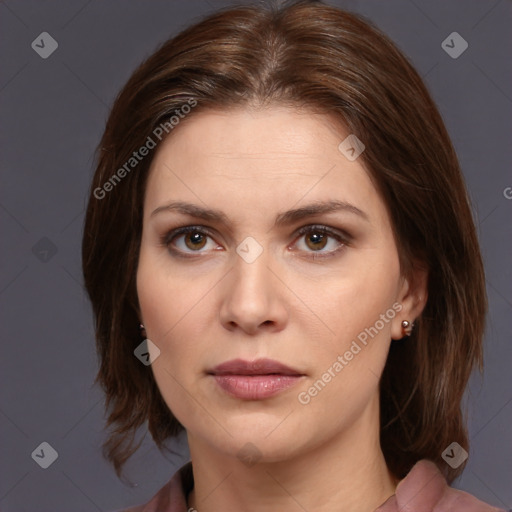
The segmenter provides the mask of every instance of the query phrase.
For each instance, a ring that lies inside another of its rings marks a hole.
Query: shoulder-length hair
[[[400,51],[380,30],[359,16],[315,1],[298,1],[278,7],[244,6],[216,12],[167,41],[135,71],[116,99],[98,149],[98,161],[91,188],[83,237],[83,271],[87,290],[93,307],[97,345],[101,362],[97,379],[105,390],[110,434],[103,451],[120,475],[124,463],[136,450],[135,433],[145,422],[158,447],[184,429],[162,399],[150,367],[143,366],[132,352],[141,342],[135,277],[140,247],[145,186],[155,149],[150,146],[172,132],[178,118],[186,122],[198,112],[210,108],[283,105],[306,108],[332,116],[366,145],[361,160],[386,203],[393,227],[403,275],[407,275],[416,260],[429,268],[428,301],[410,339],[392,343],[380,384],[381,420],[381,446],[391,472],[402,479],[418,459],[426,458],[436,462],[450,483],[464,468],[451,469],[442,461],[441,454],[454,440],[468,450],[468,438],[460,403],[473,366],[482,367],[482,341],[487,304],[482,261],[467,195],[458,160],[440,115],[420,76]]]

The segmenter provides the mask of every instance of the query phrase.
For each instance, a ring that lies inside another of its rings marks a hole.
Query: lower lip
[[[297,375],[256,375],[252,376],[244,375],[213,375],[217,383],[226,393],[237,398],[248,400],[261,400],[275,395],[295,385],[303,376]]]

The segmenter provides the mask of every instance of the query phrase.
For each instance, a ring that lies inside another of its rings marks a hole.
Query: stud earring
[[[140,322],[139,327],[140,333],[143,338],[145,338],[147,337],[145,328],[143,324],[141,323]]]
[[[412,323],[407,320],[403,320],[401,323],[402,329],[402,336],[405,337],[407,336],[408,337],[410,336],[414,327],[414,323]]]

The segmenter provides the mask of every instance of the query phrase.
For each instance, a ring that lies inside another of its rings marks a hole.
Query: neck
[[[194,475],[194,488],[188,498],[188,506],[200,512],[218,512],[222,510],[242,510],[249,512],[271,511],[294,512],[301,509],[319,512],[372,512],[395,492],[397,482],[388,470],[380,446],[378,429],[365,429],[363,425],[376,425],[368,418],[361,418],[361,422],[350,429],[334,436],[326,442],[310,449],[302,449],[299,455],[276,462],[264,462],[265,456],[256,464],[250,467],[244,464],[235,456],[229,456],[216,450],[209,444],[189,433],[189,443]]]

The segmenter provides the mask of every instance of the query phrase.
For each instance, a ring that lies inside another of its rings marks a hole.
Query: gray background
[[[2,341],[0,401],[0,509],[4,511],[109,511],[148,500],[188,458],[185,439],[176,444],[177,455],[162,457],[149,438],[127,467],[128,482],[120,482],[100,454],[103,432],[103,397],[93,382],[97,367],[90,309],[81,284],[80,245],[86,196],[93,168],[93,155],[114,97],[139,62],[160,43],[201,16],[229,3],[215,0],[167,1],[120,0],[28,1],[0,1],[0,76],[2,180],[0,215],[3,243],[0,290]],[[472,1],[388,0],[340,1],[330,3],[364,14],[385,31],[411,59],[425,79],[441,111],[458,152],[470,191],[487,271],[490,308],[485,345],[485,374],[473,376],[467,395],[471,450],[467,469],[455,485],[496,506],[512,508],[512,383],[510,237],[512,200],[511,151],[512,115],[511,2],[506,0]],[[59,457],[47,470],[39,468],[30,454],[44,440],[57,450]],[[453,30],[461,34],[470,46],[457,60],[450,57],[440,45]],[[59,47],[48,59],[42,59],[30,45],[45,30],[57,40]]]

